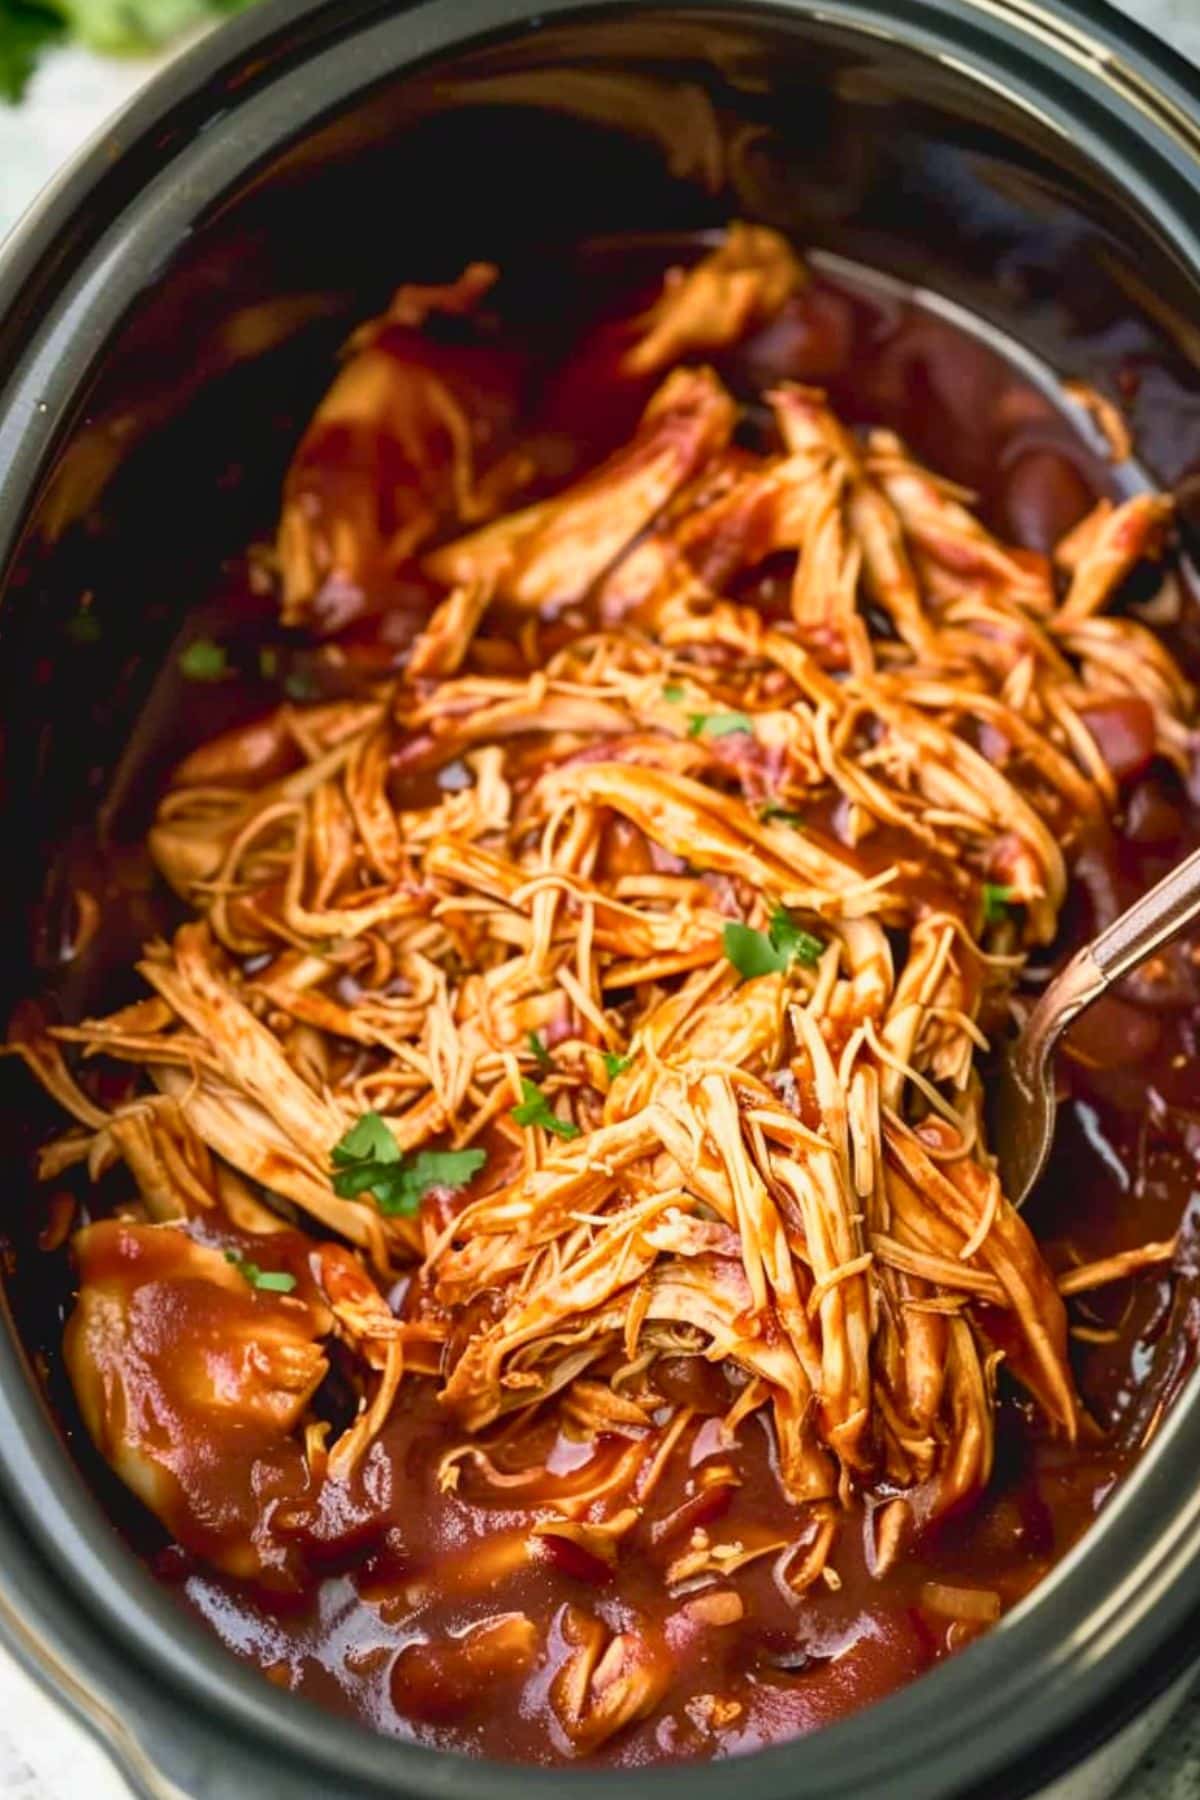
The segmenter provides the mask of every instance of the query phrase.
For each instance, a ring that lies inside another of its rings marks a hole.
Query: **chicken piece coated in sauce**
[[[728,442],[736,417],[732,400],[710,370],[680,369],[669,375],[648,405],[633,440],[565,493],[505,517],[464,539],[455,540],[426,557],[425,569],[440,582],[481,586],[522,607],[564,606],[578,601],[699,468]]]
[[[65,1359],[88,1432],[108,1462],[181,1544],[233,1575],[270,1580],[284,1575],[288,1553],[272,1539],[264,1522],[265,1496],[301,1493],[309,1480],[297,1428],[329,1365],[320,1341],[331,1321],[321,1301],[254,1285],[224,1251],[196,1242],[185,1230],[104,1219],[85,1228],[75,1239],[81,1290],[65,1336]],[[256,1255],[269,1262],[271,1241],[265,1238]]]
[[[433,315],[470,316],[496,276],[490,265],[472,264],[446,288],[400,288],[385,316],[355,333],[343,369],[315,412],[288,472],[277,543],[284,623],[339,630],[387,594],[400,567],[440,528],[488,517],[533,470],[528,457],[503,452],[513,424],[521,375],[521,360],[483,341],[441,343],[419,329]]]
[[[626,372],[639,375],[658,371],[691,354],[708,353],[735,342],[776,315],[789,299],[807,284],[806,270],[785,238],[769,227],[736,221],[727,230],[720,245],[692,268],[670,270],[658,299],[639,324],[642,333],[623,359]]]

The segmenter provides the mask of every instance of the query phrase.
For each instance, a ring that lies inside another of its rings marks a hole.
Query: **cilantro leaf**
[[[486,1153],[478,1148],[453,1151],[422,1150],[414,1156],[404,1157],[387,1123],[375,1112],[369,1111],[349,1130],[331,1152],[333,1190],[340,1198],[355,1199],[368,1193],[384,1216],[415,1216],[425,1193],[434,1188],[457,1189],[466,1186],[486,1161]]]
[[[456,1151],[420,1151],[410,1160],[386,1166],[381,1180],[371,1190],[379,1211],[386,1216],[413,1216],[418,1212],[422,1198],[429,1191],[439,1188],[457,1190],[467,1185],[486,1162],[486,1153],[476,1148]]]
[[[565,1140],[570,1140],[580,1135],[580,1127],[574,1123],[560,1119],[553,1111],[547,1098],[537,1084],[523,1077],[521,1081],[523,1101],[511,1110],[511,1115],[518,1124],[527,1127],[538,1126]]]
[[[699,713],[689,713],[688,737],[702,737],[717,738],[740,733],[753,733],[753,724],[750,716],[741,711],[725,711],[707,714]]]
[[[778,907],[772,915],[768,931],[762,932],[739,922],[726,923],[723,933],[723,947],[726,957],[745,980],[787,970],[795,961],[810,967],[819,961],[824,947],[821,940],[796,924],[784,907]]]
[[[740,922],[728,922],[723,928],[723,950],[727,959],[744,979],[751,979],[778,972],[786,968],[790,959],[781,953],[772,943],[768,935]]]
[[[475,1147],[457,1150],[439,1151],[421,1150],[411,1164],[411,1172],[422,1192],[437,1187],[455,1190],[465,1186],[486,1163],[486,1152]]]
[[[333,1149],[332,1158],[335,1163],[345,1165],[352,1164],[364,1159],[371,1159],[386,1163],[395,1163],[401,1161],[401,1152],[393,1134],[378,1112],[365,1112]]]
[[[629,1054],[623,1056],[611,1051],[606,1051],[603,1056],[604,1066],[609,1079],[614,1080],[631,1067],[633,1059]]]
[[[1008,917],[1008,907],[1013,897],[1013,890],[1010,886],[985,882],[982,889],[984,922],[990,925],[999,924]]]
[[[769,926],[770,942],[782,953],[786,954],[789,959],[810,967],[818,963],[824,947],[822,940],[797,925],[784,907],[780,906],[772,914]]]
[[[662,689],[662,697],[670,703],[677,704],[685,698],[685,689],[683,685],[677,682],[672,682],[665,685]]]
[[[422,1150],[414,1158],[391,1162],[365,1161],[334,1169],[331,1183],[339,1197],[353,1199],[368,1193],[383,1216],[416,1216],[425,1193],[436,1188],[458,1189],[466,1185],[487,1159],[482,1150],[468,1150],[439,1152]]]
[[[238,1270],[249,1285],[260,1291],[291,1293],[297,1285],[296,1277],[287,1271],[265,1271],[254,1262],[244,1258],[234,1251],[226,1250],[224,1259]]]
[[[528,1035],[528,1047],[539,1067],[546,1074],[554,1069],[554,1061],[545,1043],[538,1032],[530,1031]]]
[[[209,638],[200,637],[192,641],[179,656],[179,667],[182,674],[190,681],[213,682],[225,679],[229,673],[227,652],[224,646]]]
[[[761,807],[758,815],[761,822],[777,822],[791,826],[797,829],[803,829],[805,822],[803,815],[773,802],[768,802]]]

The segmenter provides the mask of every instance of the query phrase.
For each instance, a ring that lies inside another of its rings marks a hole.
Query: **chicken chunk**
[[[253,1286],[241,1264],[178,1229],[107,1220],[87,1226],[75,1239],[81,1290],[64,1339],[67,1366],[88,1433],[114,1470],[185,1547],[236,1576],[278,1580],[286,1576],[290,1553],[270,1533],[268,1496],[302,1492],[310,1479],[296,1429],[328,1366],[319,1340],[329,1324],[323,1305],[277,1288]],[[269,1263],[271,1239],[255,1248],[255,1271]]]

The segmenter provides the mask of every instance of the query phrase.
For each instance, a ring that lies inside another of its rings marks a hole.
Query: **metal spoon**
[[[1053,1053],[1066,1028],[1102,994],[1171,941],[1200,916],[1200,853],[1198,849],[1073,957],[1043,991],[1020,1032],[1004,1048],[988,1088],[989,1142],[997,1157],[1002,1189],[1015,1207],[1023,1205],[1044,1166],[1052,1144],[1056,1113]]]

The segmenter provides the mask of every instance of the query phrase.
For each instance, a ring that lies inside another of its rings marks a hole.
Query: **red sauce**
[[[790,1593],[773,1548],[737,1574],[743,1616],[721,1625],[687,1594],[665,1598],[663,1571],[710,1527],[746,1546],[791,1542],[796,1519],[771,1470],[772,1444],[759,1416],[728,1451],[709,1422],[732,1398],[720,1372],[690,1361],[665,1377],[696,1412],[644,1514],[622,1546],[619,1576],[588,1546],[543,1536],[532,1559],[524,1549],[538,1509],[521,1510],[518,1485],[503,1499],[461,1463],[456,1487],[438,1479],[442,1456],[463,1435],[442,1417],[430,1383],[406,1382],[389,1421],[334,1506],[327,1488],[314,1495],[294,1446],[266,1431],[235,1455],[198,1439],[178,1479],[213,1484],[232,1516],[266,1490],[294,1557],[253,1584],[214,1573],[172,1545],[106,1481],[103,1492],[153,1566],[232,1651],[279,1684],[393,1734],[493,1757],[556,1761],[570,1753],[547,1697],[578,1641],[580,1608],[617,1633],[635,1625],[672,1675],[668,1696],[595,1754],[620,1766],[743,1751],[821,1726],[881,1696],[966,1645],[981,1627],[946,1618],[928,1605],[928,1582],[990,1588],[1006,1610],[1027,1594],[1082,1534],[1147,1443],[1191,1367],[1200,1323],[1200,1072],[1200,945],[1185,945],[1087,1019],[1062,1064],[1068,1092],[1055,1159],[1029,1212],[1056,1268],[1181,1232],[1175,1264],[1075,1302],[1075,1367],[1089,1420],[1075,1449],[1049,1442],[1017,1391],[1001,1389],[995,1474],[981,1503],[965,1516],[942,1521],[880,1582],[871,1573],[872,1520],[861,1507],[843,1525],[836,1564],[840,1585]],[[716,362],[722,378],[742,394],[782,377],[822,383],[844,418],[888,424],[941,469],[983,491],[986,518],[1029,548],[1042,550],[1080,517],[1110,477],[1058,410],[993,351],[935,316],[821,279],[748,344]],[[1146,723],[1135,706],[1090,723],[1125,793],[1118,840],[1089,846],[1063,943],[1110,915],[1192,844],[1196,817],[1176,778],[1153,763]],[[541,395],[546,442],[575,436],[559,463],[592,459],[625,433],[644,395],[618,409],[604,379],[613,347],[602,317]],[[394,657],[405,638],[393,615],[357,620],[333,659],[313,659],[317,680],[339,688]],[[513,1447],[511,1469],[545,1458],[568,1492],[597,1480],[623,1451],[618,1437],[583,1445],[565,1439]],[[71,980],[95,987],[106,958],[125,960],[119,931],[92,944]],[[273,1296],[236,1295],[219,1303],[239,1316],[206,1319],[218,1344],[256,1307],[280,1308]],[[395,770],[407,796],[437,783],[416,745],[412,767]],[[281,1233],[273,1266],[294,1268],[305,1300],[303,1254]],[[538,1653],[513,1653],[514,1614],[536,1622]],[[55,1372],[50,1380],[85,1464],[95,1466]],[[164,1299],[153,1331],[167,1345],[182,1329]],[[770,566],[748,595],[768,610],[777,601]],[[340,1406],[336,1366],[317,1397],[330,1417]],[[212,730],[201,703],[190,710],[197,742]],[[246,712],[262,704],[262,687],[247,683]]]
[[[445,1654],[481,1623],[514,1612],[548,1623],[562,1663],[561,1630],[572,1606],[584,1606],[615,1630],[651,1621],[673,1658],[670,1703],[595,1752],[601,1761],[621,1766],[752,1749],[818,1727],[880,1697],[970,1642],[979,1629],[929,1611],[922,1592],[928,1581],[996,1590],[1006,1610],[1030,1591],[1079,1538],[1145,1447],[1192,1365],[1200,1322],[1200,1195],[1195,1166],[1200,1140],[1194,1011],[1165,1014],[1152,1051],[1101,1072],[1064,1058],[1070,1093],[1052,1166],[1032,1206],[1036,1229],[1058,1268],[1169,1235],[1182,1223],[1180,1252],[1171,1271],[1119,1283],[1072,1306],[1073,1317],[1109,1340],[1075,1345],[1074,1364],[1090,1422],[1073,1450],[1046,1439],[1028,1403],[1006,1394],[998,1413],[996,1473],[982,1502],[961,1519],[945,1521],[879,1582],[869,1573],[869,1517],[850,1518],[839,1537],[837,1592],[815,1586],[799,1604],[779,1578],[777,1550],[738,1572],[744,1619],[716,1630],[691,1620],[686,1599],[664,1603],[663,1570],[706,1525],[724,1542],[792,1541],[795,1516],[771,1472],[771,1442],[757,1420],[731,1459],[699,1417],[638,1527],[622,1547],[619,1577],[586,1551],[514,1561],[539,1510],[504,1505],[465,1468],[456,1493],[438,1487],[439,1458],[462,1434],[447,1430],[430,1386],[409,1389],[348,1489],[338,1517],[306,1504],[303,1479],[275,1464],[272,1478],[294,1513],[296,1541],[318,1572],[301,1595],[281,1599],[213,1575],[172,1551],[162,1568],[229,1647],[296,1691],[389,1731],[472,1753],[554,1762],[570,1750],[543,1701],[556,1652],[526,1680],[468,1678],[472,1666]],[[618,1441],[601,1442],[590,1460],[564,1439],[550,1459],[568,1482],[588,1483],[620,1450]],[[732,1461],[741,1484],[704,1485],[704,1470]],[[687,1394],[700,1413],[728,1405],[728,1395]],[[739,1713],[713,1713],[711,1696],[736,1703]]]

